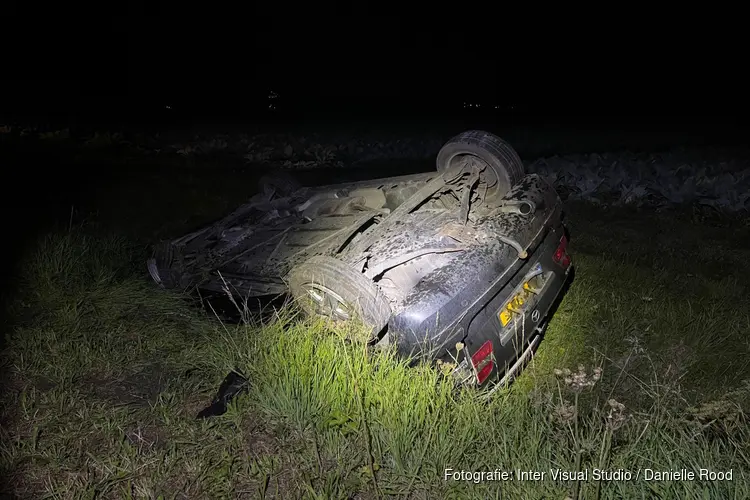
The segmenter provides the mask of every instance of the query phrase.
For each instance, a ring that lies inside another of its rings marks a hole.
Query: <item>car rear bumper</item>
[[[539,344],[545,326],[556,309],[573,274],[573,264],[563,267],[553,257],[565,230],[561,227],[556,231],[551,231],[534,254],[502,291],[485,305],[483,309],[472,319],[461,352],[452,348],[438,363],[454,365],[453,374],[460,382],[470,385],[488,386],[512,376],[530,356]],[[541,289],[505,327],[497,316],[507,305],[508,301],[520,290],[530,277],[540,273],[547,276]],[[491,349],[491,354],[481,364],[471,358],[479,354],[483,347]],[[491,363],[491,372],[478,377],[479,371]]]

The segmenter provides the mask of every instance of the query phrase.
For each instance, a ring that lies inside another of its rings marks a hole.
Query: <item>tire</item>
[[[149,273],[154,281],[162,287],[169,289],[177,288],[179,285],[179,276],[173,271],[172,266],[174,259],[174,249],[169,242],[163,242],[156,245],[153,250],[152,256],[147,262],[147,266]]]
[[[484,175],[484,181],[487,185],[486,202],[495,202],[501,198],[517,183],[524,177],[525,173],[523,163],[514,149],[505,141],[491,133],[477,130],[462,133],[448,140],[438,153],[437,158],[437,168],[438,172],[446,171],[457,163],[468,156],[480,160],[487,165]]]
[[[388,301],[372,281],[343,262],[332,257],[322,256],[315,256],[292,269],[287,276],[287,280],[292,298],[298,303],[305,313],[311,316],[328,317],[336,321],[349,321],[359,318],[369,329],[369,342],[377,341],[392,315]]]
[[[292,175],[286,172],[281,171],[265,175],[260,178],[258,182],[258,186],[259,192],[264,194],[268,199],[281,198],[289,196],[302,187],[298,180]]]

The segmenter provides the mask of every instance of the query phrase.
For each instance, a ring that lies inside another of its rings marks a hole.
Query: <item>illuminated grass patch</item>
[[[499,391],[488,401],[472,391],[460,391],[427,365],[411,368],[388,352],[370,352],[344,332],[282,312],[269,324],[223,324],[174,295],[152,287],[127,241],[77,229],[46,239],[24,265],[24,292],[13,310],[17,321],[2,357],[6,368],[0,464],[9,489],[21,497],[82,498],[217,498],[397,496],[446,498],[526,497],[630,498],[636,496],[742,498],[749,496],[750,444],[746,415],[750,393],[747,359],[747,303],[742,282],[719,273],[744,248],[737,234],[724,238],[710,228],[662,221],[658,215],[602,213],[571,210],[572,250],[579,271],[532,364],[510,389]],[[594,469],[644,474],[644,470],[683,470],[733,471],[733,481],[594,481]],[[225,373],[236,368],[249,377],[250,389],[221,417],[196,421],[195,414],[210,401]],[[676,252],[681,230],[704,231],[707,243],[725,251],[700,253],[702,260],[717,256],[712,266],[695,266],[692,255]],[[543,480],[535,481],[453,480],[460,472],[546,472]],[[552,471],[589,472],[585,482],[553,480]],[[647,233],[638,241],[622,223],[667,235],[657,242]],[[659,232],[661,223],[668,224],[672,233]]]

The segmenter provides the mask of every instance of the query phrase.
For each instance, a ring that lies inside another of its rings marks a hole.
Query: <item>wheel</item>
[[[163,242],[154,246],[152,256],[147,262],[147,268],[152,279],[159,285],[168,289],[176,288],[179,284],[179,277],[173,270],[171,266],[174,260],[174,247],[168,242]]]
[[[316,256],[292,269],[287,276],[291,296],[308,315],[327,317],[337,321],[351,321],[358,317],[369,329],[369,342],[376,341],[390,319],[391,311],[389,303],[374,283],[362,274],[338,259],[325,256]]]
[[[263,176],[259,179],[258,184],[259,192],[264,194],[267,199],[281,198],[289,196],[302,187],[298,180],[292,175],[286,172],[279,171],[269,174]]]
[[[484,200],[490,202],[499,200],[525,175],[523,163],[514,149],[505,141],[491,133],[482,131],[468,131],[460,134],[447,141],[437,155],[437,171],[442,172],[467,159],[473,159],[486,166],[479,180],[486,185],[487,191]]]

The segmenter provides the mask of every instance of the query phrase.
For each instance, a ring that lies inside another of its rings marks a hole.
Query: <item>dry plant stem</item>
[[[581,469],[581,458],[582,452],[579,431],[579,417],[578,413],[579,407],[579,393],[575,391],[574,400],[575,415],[574,420],[574,440],[576,448],[575,466],[576,474],[576,479],[573,496],[574,500],[578,500],[580,492],[580,481],[578,478],[578,474]]]
[[[609,459],[609,455],[611,447],[611,442],[613,431],[609,429],[605,429],[605,434],[600,451],[599,464],[599,468],[602,469],[606,468]],[[601,479],[597,481],[595,498],[598,500],[601,498]]]

